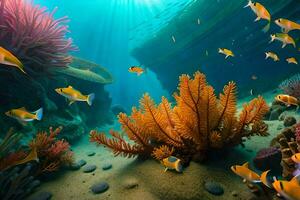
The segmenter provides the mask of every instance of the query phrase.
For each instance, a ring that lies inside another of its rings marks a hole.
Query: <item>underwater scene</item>
[[[300,64],[300,0],[292,0],[80,0],[0,0],[0,200],[190,200],[300,200]]]

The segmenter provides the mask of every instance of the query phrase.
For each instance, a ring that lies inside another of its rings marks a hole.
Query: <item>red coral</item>
[[[63,140],[58,140],[60,141],[57,141],[53,144],[52,145],[47,151],[47,152],[49,156],[54,158],[59,157],[65,153],[65,152],[69,150],[70,146],[69,143]]]
[[[14,53],[26,66],[30,65],[31,68],[36,71],[44,71],[48,69],[48,67],[66,67],[71,61],[71,57],[68,53],[68,51],[77,49],[73,46],[71,38],[67,39],[64,37],[68,31],[68,26],[64,25],[68,22],[68,17],[63,17],[55,20],[53,16],[57,10],[55,9],[49,13],[46,8],[35,5],[24,0],[1,0],[0,5],[0,45]]]
[[[12,165],[16,162],[25,158],[27,154],[23,151],[18,151],[16,152],[10,153],[9,155],[0,160],[0,170],[3,170]]]
[[[62,128],[62,127],[56,128],[58,129],[53,129],[51,126],[49,129],[49,134],[46,132],[42,132],[38,133],[34,139],[29,143],[30,148],[32,148],[36,147],[40,163],[40,168],[38,173],[49,172],[57,171],[61,166],[68,165],[72,163],[73,161],[73,152],[71,152],[69,143],[67,141],[63,140],[59,140],[55,137],[61,132]]]

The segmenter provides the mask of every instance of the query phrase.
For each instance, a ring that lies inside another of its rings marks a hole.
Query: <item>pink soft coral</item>
[[[71,39],[66,39],[65,35],[68,31],[68,26],[65,25],[68,21],[67,17],[63,17],[55,20],[53,16],[56,11],[56,9],[50,13],[46,9],[28,2],[24,0],[0,0],[0,45],[14,53],[25,65],[29,66],[36,71],[45,71],[50,67],[64,67],[71,62],[71,57],[68,53],[68,51],[77,49],[73,46]]]

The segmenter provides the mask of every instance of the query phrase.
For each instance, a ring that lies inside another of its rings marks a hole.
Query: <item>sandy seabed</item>
[[[269,146],[271,139],[280,132],[277,127],[284,123],[276,120],[266,122],[269,126],[269,131],[270,135],[267,137],[253,137],[245,143],[246,148],[238,147],[229,152],[226,157],[218,158],[214,158],[205,164],[200,164],[192,162],[181,174],[171,171],[164,172],[164,168],[159,162],[152,160],[140,161],[136,159],[127,159],[120,157],[113,157],[111,152],[102,147],[98,147],[88,142],[88,136],[84,137],[81,142],[72,147],[76,156],[76,160],[83,159],[87,161],[87,164],[93,164],[98,167],[93,173],[84,173],[82,169],[75,171],[68,170],[53,180],[42,184],[36,192],[46,191],[53,193],[52,200],[113,200],[183,200],[187,199],[192,200],[237,200],[250,199],[253,195],[239,177],[231,172],[230,166],[243,163],[252,160],[259,149]],[[224,190],[224,194],[220,196],[216,196],[209,193],[204,189],[204,182],[210,180],[220,183]],[[99,194],[92,194],[90,187],[94,184],[103,181],[109,183],[109,188],[106,192]],[[273,100],[275,94],[270,92],[263,95],[269,103]],[[104,171],[101,166],[108,163],[112,164],[112,168],[108,170]],[[91,151],[97,152],[94,156],[89,157],[85,154]],[[244,99],[239,104],[239,108],[241,108],[242,103],[249,99]],[[238,196],[231,195],[234,191]],[[290,113],[291,116],[296,113]]]

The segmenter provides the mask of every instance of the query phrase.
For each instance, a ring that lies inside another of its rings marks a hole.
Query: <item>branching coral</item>
[[[300,74],[297,74],[289,78],[282,82],[279,86],[279,88],[283,90],[284,93],[295,97],[298,98],[300,98]]]
[[[282,174],[283,177],[288,179],[292,177],[293,177],[293,173],[296,169],[296,168],[295,164],[291,158],[293,155],[300,152],[300,141],[296,139],[298,138],[299,140],[300,130],[300,124],[297,124],[292,127],[284,129],[278,136],[274,139],[273,144],[279,143],[280,148],[282,156],[281,165],[283,169]]]
[[[72,60],[68,53],[71,50],[77,49],[73,45],[71,39],[66,39],[65,36],[68,31],[68,27],[65,25],[68,21],[67,17],[60,18],[55,20],[54,16],[56,9],[49,14],[46,9],[25,0],[1,0],[0,5],[0,45],[13,52],[27,67],[28,65],[36,71],[45,71],[50,67],[66,67]]]
[[[41,132],[36,135],[36,138],[31,141],[29,145],[31,149],[36,148],[39,159],[40,167],[40,172],[38,173],[57,171],[61,166],[66,165],[70,165],[73,161],[73,154],[70,150],[70,146],[69,143],[64,140],[57,140],[57,136],[60,132],[62,130],[62,126],[54,130],[51,126],[49,129],[49,134],[46,132]]]
[[[165,145],[174,148],[174,153],[180,157],[192,156],[190,154],[199,154],[204,157],[209,150],[242,144],[243,138],[251,136],[255,134],[264,136],[267,135],[267,125],[261,120],[269,109],[263,98],[259,97],[244,105],[239,120],[236,115],[237,110],[236,105],[236,85],[232,82],[225,86],[223,92],[218,99],[215,94],[213,87],[207,84],[205,75],[199,72],[196,72],[193,79],[186,75],[181,75],[178,90],[180,91],[174,94],[176,104],[173,108],[168,100],[164,97],[159,105],[155,104],[148,94],[145,94],[140,101],[140,109],[133,107],[130,117],[123,113],[119,114],[119,121],[123,130],[134,144],[128,144],[124,138],[114,131],[110,132],[114,139],[107,138],[104,133],[99,133],[92,131],[90,135],[91,141],[106,146],[114,151],[115,155],[122,155],[128,157],[140,154],[146,155],[150,155],[154,148],[158,148],[153,153],[154,157],[161,159],[165,153],[169,155],[173,150],[167,150],[167,147],[160,147],[158,146]]]

